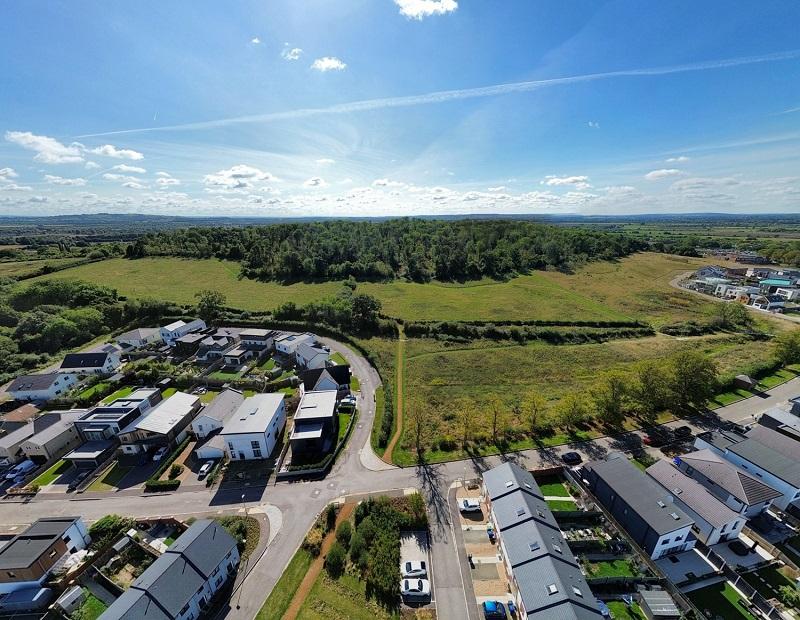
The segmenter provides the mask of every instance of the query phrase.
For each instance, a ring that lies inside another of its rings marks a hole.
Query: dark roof
[[[0,438],[0,445],[9,447],[21,442],[43,431],[57,422],[61,420],[61,415],[57,413],[45,413],[28,422],[23,426],[12,431]]]
[[[39,519],[23,532],[11,539],[0,551],[0,569],[26,568],[32,564],[80,518],[78,517],[55,517]]]
[[[594,461],[586,464],[586,469],[593,472],[609,486],[612,490],[658,534],[662,535],[693,524],[693,520],[687,514],[671,501],[670,495],[657,483],[637,468],[623,455],[603,461]]]
[[[563,537],[554,517],[531,474],[517,465],[509,462],[483,473],[484,484],[491,501],[492,512],[520,594],[529,618],[538,617],[552,620],[597,619],[600,615],[595,605],[594,598],[574,556]]]
[[[313,391],[325,373],[329,376],[339,385],[349,385],[351,378],[350,365],[336,365],[328,367],[308,370],[300,374],[301,378],[306,390]]]
[[[100,353],[71,353],[66,355],[61,365],[61,368],[93,368],[102,367],[105,363],[109,353],[102,352]]]
[[[779,432],[759,425],[747,432],[745,440],[730,447],[729,450],[795,487],[800,489],[800,442]]]
[[[196,522],[173,543],[167,550],[167,554],[182,554],[190,564],[206,578],[210,577],[211,573],[237,544],[236,540],[229,534],[227,530],[214,520],[202,520]]]
[[[172,620],[170,616],[165,613],[161,607],[143,591],[131,588],[127,590],[105,611],[101,615],[102,620],[146,620]]]
[[[206,580],[181,554],[164,553],[138,578],[132,583],[131,588],[146,591],[148,595],[156,601],[173,617],[177,616],[180,611],[193,596],[198,589],[203,586]]]
[[[180,337],[175,340],[175,342],[180,343],[185,343],[192,344],[205,339],[206,335],[202,333],[194,332]]]
[[[780,497],[781,493],[720,457],[709,449],[704,449],[698,451],[682,455],[676,458],[690,466],[720,487],[738,500],[749,506]]]
[[[57,373],[48,373],[44,374],[37,374],[23,375],[18,377],[11,383],[7,389],[8,392],[23,391],[33,391],[46,390],[61,376]]]

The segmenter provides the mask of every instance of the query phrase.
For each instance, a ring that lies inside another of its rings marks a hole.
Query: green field
[[[46,266],[58,267],[74,263],[85,259],[79,258],[60,258],[56,259],[43,259],[23,261],[8,261],[0,262],[0,277],[11,277],[16,278],[22,276],[26,276],[36,272]]]
[[[60,460],[53,465],[31,482],[34,485],[43,486],[51,484],[72,467],[72,463],[68,461]]]
[[[132,466],[122,466],[117,462],[104,474],[89,485],[87,491],[111,491],[115,489],[126,475],[131,471]]]
[[[711,613],[713,617],[719,616],[726,620],[756,620],[755,616],[749,613],[740,603],[746,600],[727,582],[723,582],[708,587],[693,591],[687,594],[688,598],[704,613],[707,611]]]

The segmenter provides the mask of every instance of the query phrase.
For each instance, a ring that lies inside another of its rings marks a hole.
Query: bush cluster
[[[394,421],[394,406],[391,384],[384,384],[384,410],[381,420],[381,424],[378,436],[378,446],[385,449],[392,435]]]

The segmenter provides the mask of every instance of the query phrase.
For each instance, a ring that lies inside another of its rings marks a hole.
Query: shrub
[[[350,541],[352,534],[352,527],[349,521],[343,521],[338,527],[336,531],[336,538],[339,543],[345,547],[349,546]]]
[[[339,577],[344,571],[346,555],[344,547],[337,540],[331,547],[325,559],[325,567],[331,577],[335,579]]]
[[[170,480],[166,480],[148,479],[145,483],[145,492],[159,492],[176,490],[181,485],[181,481],[176,479]]]
[[[354,531],[351,537],[349,548],[350,559],[353,564],[359,567],[362,571],[366,569],[367,561],[367,547],[363,535],[358,531]]]
[[[110,514],[103,517],[90,526],[88,532],[92,539],[92,547],[96,549],[100,548],[115,541],[113,540],[122,533],[136,526],[135,519],[114,514]]]
[[[307,535],[301,547],[310,553],[315,557],[319,555],[324,535],[321,530],[315,527]]]
[[[184,470],[184,466],[176,463],[171,466],[169,474],[169,480],[173,480],[177,478],[182,474]]]
[[[336,522],[337,508],[336,504],[329,504],[325,510],[325,531],[326,533],[330,531],[334,528]]]

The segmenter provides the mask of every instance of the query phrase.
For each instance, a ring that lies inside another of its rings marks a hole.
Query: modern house
[[[293,360],[295,359],[297,348],[300,344],[304,343],[312,345],[316,342],[316,335],[307,332],[302,334],[284,333],[274,338],[274,345],[277,352]]]
[[[117,399],[108,404],[95,407],[74,423],[85,441],[98,441],[107,440],[116,436],[132,422],[148,411],[162,400],[161,391],[155,388],[141,388],[124,397]]]
[[[142,348],[153,344],[162,343],[161,337],[160,328],[139,328],[124,333],[116,338],[116,342],[122,347],[129,350]]]
[[[213,520],[198,520],[193,523],[167,550],[140,575],[122,595],[99,617],[104,620],[196,620],[207,611],[214,596],[236,572],[240,557],[236,541],[223,527]]]
[[[748,519],[761,514],[781,493],[767,484],[724,459],[710,449],[702,449],[694,452],[675,457],[674,462],[682,472],[704,486],[708,491],[727,506]]]
[[[185,439],[188,433],[191,422],[197,414],[202,405],[198,396],[178,391],[161,402],[120,431],[119,436],[122,452],[126,454],[140,454],[166,447],[172,447]]]
[[[563,537],[560,529],[540,489],[531,474],[515,464],[508,462],[483,473],[484,494],[487,499],[491,521],[497,533],[499,550],[512,586],[510,596],[514,598],[521,618],[536,619],[554,618],[566,620],[599,620],[601,616],[592,593],[582,573],[578,562]]]
[[[589,462],[584,467],[584,475],[594,495],[640,547],[654,559],[690,550],[695,546],[695,539],[692,534],[694,522],[683,510],[672,501],[672,496],[653,480],[638,469],[622,455],[613,455],[607,460]]]
[[[26,457],[38,463],[44,463],[60,457],[80,444],[82,440],[74,422],[85,414],[87,410],[71,410],[73,411],[54,412],[60,415],[58,420],[25,440],[20,447]]]
[[[301,396],[308,391],[326,391],[333,390],[337,391],[337,397],[340,399],[350,394],[351,372],[349,365],[335,365],[315,369],[307,370],[301,373],[301,379],[300,392]]]
[[[67,354],[57,372],[81,375],[93,375],[108,376],[113,374],[120,368],[121,364],[119,354],[112,351],[107,352],[79,353]]]
[[[746,521],[745,517],[715,497],[700,483],[684,474],[676,467],[666,460],[660,460],[646,469],[646,474],[661,485],[665,491],[671,495],[673,502],[691,517],[694,522],[693,530],[698,539],[710,546],[718,543],[737,539]]]
[[[761,414],[758,419],[758,424],[774,430],[783,434],[794,437],[800,440],[800,417],[790,412],[780,408],[774,407]]]
[[[240,331],[241,344],[246,348],[260,352],[266,350],[272,349],[274,343],[275,331],[264,329],[251,328]]]
[[[239,340],[238,336],[224,334],[219,335],[210,335],[203,337],[199,344],[199,348],[197,351],[197,359],[206,362],[210,362],[221,359],[226,352],[236,347]]]
[[[203,439],[217,431],[223,428],[226,423],[240,407],[244,400],[243,392],[233,389],[226,389],[216,396],[212,402],[204,407],[191,424],[193,432],[198,439]]]
[[[174,341],[187,334],[199,331],[206,329],[206,325],[204,321],[200,319],[195,319],[187,323],[181,319],[160,328],[160,335],[162,340],[170,346],[174,346]]]
[[[332,449],[337,436],[337,391],[332,389],[327,391],[309,391],[304,393],[293,418],[294,425],[289,439],[293,455],[314,453],[322,455]]]
[[[173,343],[176,355],[188,357],[197,353],[201,345],[201,343],[206,337],[203,333],[194,332],[179,337],[174,340]]]
[[[64,394],[77,383],[77,378],[74,374],[51,373],[23,375],[14,379],[6,390],[13,399],[23,401],[47,401]]]
[[[46,429],[60,420],[60,416],[55,413],[46,413],[38,417],[31,419],[22,426],[0,437],[0,460],[6,459],[11,463],[16,463],[24,458],[24,454],[22,450],[22,445],[30,438]]]
[[[668,592],[660,588],[656,588],[650,589],[640,588],[637,593],[637,597],[642,612],[647,620],[678,620],[684,616],[680,609]]]
[[[800,500],[800,441],[764,426],[757,425],[744,435],[733,431],[714,431],[703,433],[697,436],[695,446],[700,449],[707,448],[734,465],[740,468],[781,493],[773,502],[776,507],[785,511]]]
[[[94,470],[114,455],[118,445],[116,441],[111,439],[99,440],[86,441],[63,457],[66,460],[71,462],[77,469],[86,470]]]
[[[751,297],[751,306],[757,309],[770,312],[783,312],[785,308],[786,298],[776,295],[756,295]]]
[[[39,519],[24,531],[13,538],[0,549],[0,595],[33,588],[38,589],[50,574],[63,565],[64,560],[74,553],[87,547],[90,542],[90,537],[80,517],[54,517]]]
[[[267,394],[257,394],[245,399],[225,425],[220,434],[225,443],[225,451],[230,460],[266,459],[270,456],[278,442],[285,427],[286,417],[284,398],[283,393],[271,393]]]
[[[228,350],[224,355],[224,364],[227,366],[236,367],[238,368],[257,355],[257,352],[240,345]]]
[[[323,368],[328,364],[330,357],[330,350],[318,344],[313,344],[302,342],[296,348],[295,357],[297,365],[301,368],[306,369],[312,369]]]

